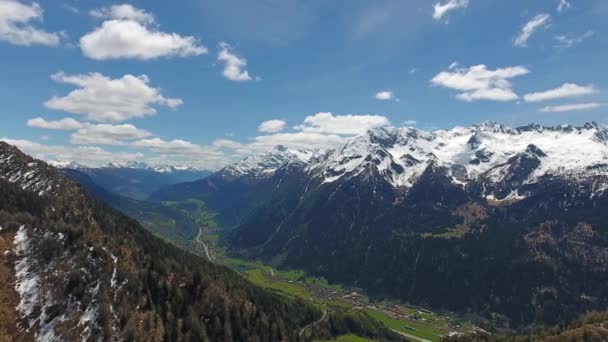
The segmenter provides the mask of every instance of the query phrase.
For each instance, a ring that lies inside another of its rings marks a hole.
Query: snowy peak
[[[191,166],[187,165],[183,165],[161,164],[151,166],[144,162],[132,161],[126,162],[116,162],[107,164],[104,168],[125,169],[136,169],[153,171],[159,173],[171,173],[184,171],[187,172],[192,172],[203,171],[205,170],[195,168]]]
[[[487,181],[500,182],[509,179],[517,180],[517,184],[534,183],[544,176],[571,177],[575,174],[579,177],[584,176],[586,169],[593,168],[596,175],[598,168],[593,166],[608,164],[608,129],[593,122],[577,128],[569,125],[546,127],[535,124],[517,128],[512,128],[493,122],[485,122],[471,127],[456,127],[450,130],[426,131],[410,128],[382,128],[371,130],[350,140],[343,146],[326,154],[323,159],[309,165],[308,169],[312,176],[320,179],[322,183],[334,182],[339,179],[357,176],[367,169],[373,168],[396,188],[409,188],[416,182],[429,165],[434,164],[450,172],[454,182],[463,185],[483,178]]]
[[[219,171],[220,174],[234,177],[249,176],[263,178],[272,176],[277,169],[287,165],[306,165],[314,156],[318,154],[318,151],[295,149],[290,149],[284,146],[280,145],[268,152],[245,158],[241,161],[230,165]]]
[[[114,162],[110,163],[105,167],[110,168],[123,168],[142,169],[150,169],[150,166],[143,162],[133,161],[128,161],[126,162]]]

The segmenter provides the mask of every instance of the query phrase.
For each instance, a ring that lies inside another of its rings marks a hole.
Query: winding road
[[[317,324],[321,323],[326,317],[327,315],[327,311],[323,311],[323,315],[322,316],[319,320],[312,323],[308,325],[301,329],[301,330],[298,335],[299,336],[301,336],[304,332],[307,329],[312,327]]]
[[[201,239],[203,231],[202,229],[199,229],[199,232],[196,238],[196,241],[202,245],[206,256],[207,258],[210,262],[215,263],[216,260],[215,259],[212,252],[205,243]]]

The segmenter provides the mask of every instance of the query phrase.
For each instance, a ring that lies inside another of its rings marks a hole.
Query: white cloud
[[[90,13],[94,16],[106,19],[99,27],[80,38],[80,47],[84,55],[90,58],[100,60],[126,58],[131,58],[145,60],[154,59],[162,57],[184,57],[201,55],[208,53],[208,49],[199,43],[197,39],[191,36],[182,36],[176,33],[168,33],[155,30],[151,25],[155,22],[153,15],[130,5],[124,4],[94,10]]]
[[[576,111],[589,110],[601,107],[603,104],[592,102],[594,103],[588,103],[570,104],[554,106],[548,106],[544,107],[539,110],[540,112],[551,113],[558,113],[563,112]]]
[[[256,152],[267,151],[278,145],[282,145],[289,148],[300,149],[324,149],[337,146],[346,142],[348,138],[346,137],[334,134],[328,134],[313,132],[305,132],[285,133],[280,133],[269,135],[265,135],[256,137],[253,142],[245,146],[246,150]]]
[[[583,34],[579,36],[575,36],[561,35],[553,37],[557,41],[556,48],[560,48],[565,49],[570,48],[577,44],[581,43],[587,39],[593,37],[596,33],[592,30],[588,30]]]
[[[570,2],[567,0],[559,0],[558,6],[557,9],[558,12],[562,12],[570,8],[571,6]]]
[[[129,4],[122,4],[118,5],[114,5],[109,7],[104,7],[97,9],[92,10],[90,13],[93,17],[104,19],[108,19],[131,20],[147,24],[152,24],[155,20],[153,15],[141,9],[136,8]]]
[[[528,22],[522,27],[521,31],[514,41],[514,45],[518,47],[526,47],[528,41],[533,34],[539,29],[541,29],[549,25],[551,17],[549,14],[538,14]]]
[[[58,73],[51,76],[54,81],[75,85],[78,89],[72,91],[64,97],[54,97],[45,102],[45,106],[52,109],[65,111],[71,113],[85,115],[89,120],[105,122],[112,121],[117,122],[156,114],[157,110],[151,106],[155,105],[166,106],[173,109],[182,104],[182,99],[168,98],[161,95],[160,89],[149,86],[149,78],[145,75],[135,76],[127,74],[118,79],[113,79],[98,73],[75,75],[67,75],[63,73]]]
[[[211,170],[221,168],[231,161],[218,148],[229,148],[226,146],[208,146],[195,144],[191,142],[179,139],[175,139],[169,141],[158,138],[152,138],[150,139],[144,139],[133,142],[131,145],[138,148],[144,148],[161,155],[154,158],[158,164],[159,160],[170,163],[183,162]],[[218,142],[217,145],[222,145],[227,142]]]
[[[518,99],[518,95],[512,89],[512,85],[509,79],[528,74],[529,70],[521,66],[510,67],[494,70],[490,70],[484,65],[477,65],[469,68],[460,68],[449,71],[443,71],[436,75],[430,82],[434,85],[454,89],[460,92],[455,97],[468,102],[478,100],[509,101]]]
[[[259,126],[257,130],[260,132],[267,133],[274,133],[278,132],[282,130],[286,127],[286,122],[282,120],[267,120],[269,121],[262,122]]]
[[[469,0],[449,0],[445,3],[435,3],[434,8],[433,18],[436,20],[440,20],[446,14],[451,11],[459,9],[466,9],[469,4]]]
[[[295,128],[304,132],[328,134],[347,135],[354,135],[362,133],[370,129],[390,125],[390,121],[386,117],[377,115],[335,115],[329,112],[323,112],[310,116],[308,116],[304,119],[303,124],[296,126]]]
[[[54,121],[48,121],[40,117],[36,117],[38,118],[31,119],[27,121],[27,126],[37,128],[47,129],[54,130],[75,130],[81,128],[83,124],[71,118],[65,118],[60,120]]]
[[[411,126],[416,125],[417,122],[414,120],[407,120],[403,122],[403,125],[407,126]]]
[[[223,74],[226,79],[233,81],[238,81],[242,82],[247,81],[251,81],[252,79],[247,70],[243,69],[247,66],[247,60],[232,53],[232,49],[230,45],[224,42],[220,42],[220,50],[218,54],[218,61],[223,62],[224,66]]]
[[[375,94],[375,99],[385,101],[392,100],[396,100],[395,95],[393,91],[381,91]]]
[[[459,62],[457,61],[455,61],[451,63],[448,68],[450,70],[452,70],[459,66]]]
[[[70,143],[74,144],[85,145],[124,145],[126,141],[130,141],[148,137],[152,134],[146,131],[129,124],[118,125],[102,124],[96,125],[86,125],[75,132],[71,137]]]
[[[580,86],[576,84],[566,83],[559,87],[541,92],[525,94],[524,98],[526,102],[538,102],[562,98],[569,97],[586,95],[596,93],[599,91],[592,85],[584,86]]]
[[[57,33],[50,32],[37,28],[30,23],[33,21],[41,21],[43,17],[43,9],[35,2],[30,5],[24,4],[16,0],[0,0],[0,41],[5,41],[17,45],[29,46],[37,44],[51,46],[57,46],[60,42],[60,35]]]
[[[170,155],[181,155],[196,156],[220,153],[213,149],[205,146],[199,145],[180,139],[176,139],[168,141],[158,138],[153,138],[149,139],[144,139],[136,141],[131,145],[141,148],[147,148],[158,153]]]
[[[233,140],[227,139],[216,139],[212,144],[212,146],[219,148],[236,149],[242,148],[245,146],[244,145],[240,143]]]
[[[46,160],[74,161],[86,165],[97,166],[106,164],[110,162],[135,160],[143,158],[143,154],[139,153],[119,152],[110,152],[97,147],[83,147],[61,146],[45,145],[35,142],[27,140],[12,139],[6,138],[1,138],[0,140],[4,141],[19,148],[24,152],[38,158]]]

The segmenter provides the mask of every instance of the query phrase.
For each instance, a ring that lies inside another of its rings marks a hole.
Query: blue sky
[[[0,94],[0,137],[41,158],[73,160],[88,164],[102,164],[110,161],[136,159],[154,163],[185,163],[215,169],[232,160],[265,150],[279,143],[294,147],[331,147],[366,129],[386,125],[412,125],[424,129],[443,129],[491,120],[514,126],[536,122],[547,125],[593,121],[605,123],[608,61],[608,1],[600,0],[483,1],[479,0],[372,0],[265,0],[179,1],[134,1],[126,3],[101,1],[53,0],[44,1],[0,0]]]

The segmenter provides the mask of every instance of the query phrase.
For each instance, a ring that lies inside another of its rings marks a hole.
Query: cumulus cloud
[[[294,149],[325,149],[337,146],[346,142],[348,138],[346,137],[335,134],[328,134],[313,132],[295,132],[293,133],[280,133],[255,137],[253,142],[245,146],[249,150],[255,152],[267,151],[278,145],[282,145]]]
[[[30,5],[22,3],[16,0],[0,0],[0,41],[5,41],[17,45],[27,46],[36,45],[57,46],[60,42],[60,34],[43,30],[34,26],[31,22],[43,20],[43,9],[36,2]]]
[[[538,30],[548,26],[550,22],[551,16],[548,14],[538,14],[524,25],[521,30],[519,34],[514,41],[514,45],[518,47],[526,47],[528,42],[532,35]]]
[[[451,11],[459,9],[466,9],[469,4],[469,0],[449,0],[444,3],[435,3],[433,17],[435,20],[439,20],[443,18],[445,14]]]
[[[47,108],[83,115],[90,120],[104,122],[115,122],[152,115],[158,113],[153,106],[166,106],[173,109],[182,104],[182,100],[175,98],[167,98],[162,95],[160,89],[151,87],[149,78],[145,75],[135,76],[127,74],[120,78],[113,79],[98,73],[94,73],[75,75],[67,75],[61,72],[51,76],[55,81],[76,86],[77,88],[64,97],[54,97],[44,103]]]
[[[553,37],[556,41],[555,47],[558,48],[565,49],[570,48],[574,46],[583,42],[589,38],[593,37],[596,33],[592,30],[588,30],[583,34],[579,36],[560,35]]]
[[[575,111],[579,111],[595,109],[600,107],[603,105],[600,103],[593,102],[591,103],[565,104],[566,105],[548,106],[544,107],[539,110],[540,112],[551,113],[555,113]]]
[[[183,36],[176,33],[168,33],[159,31],[150,26],[155,22],[152,14],[126,4],[92,10],[91,14],[96,17],[106,19],[99,27],[81,37],[80,42],[80,47],[84,55],[90,58],[100,60],[110,59],[129,58],[147,60],[163,57],[184,57],[201,55],[208,53],[208,49],[199,43],[197,39],[191,36]]]
[[[557,6],[557,11],[561,13],[562,12],[569,9],[571,6],[570,2],[567,0],[559,0],[558,7]]]
[[[232,47],[228,44],[224,42],[220,42],[220,50],[217,57],[218,61],[224,63],[223,76],[227,79],[233,81],[237,81],[242,82],[251,81],[252,79],[248,72],[245,68],[247,64],[247,59],[240,57],[232,52]]]
[[[259,132],[268,133],[274,133],[278,132],[282,130],[286,127],[286,122],[282,120],[270,120],[263,122],[258,126],[258,130]]]
[[[143,139],[136,141],[131,144],[134,147],[147,149],[160,155],[155,159],[174,163],[177,161],[185,161],[190,164],[211,170],[219,168],[226,165],[231,160],[218,149],[219,146],[200,145],[187,141],[179,139],[169,140],[164,140],[160,138],[153,138],[149,139]]]
[[[53,160],[66,161],[74,161],[85,165],[96,166],[103,165],[112,162],[120,162],[140,159],[144,157],[142,153],[119,152],[112,152],[96,147],[91,147],[83,146],[79,147],[55,145],[44,145],[33,141],[5,138],[0,139],[10,144],[16,146],[24,152],[37,158],[49,161]]]
[[[377,93],[376,93],[374,97],[378,100],[384,101],[397,100],[393,91],[381,91]]]
[[[469,68],[458,68],[447,71],[443,71],[436,75],[431,81],[432,85],[453,89],[459,91],[455,98],[469,102],[477,100],[509,101],[518,99],[518,95],[512,90],[512,84],[510,80],[516,77],[528,74],[529,70],[522,66],[518,66],[489,70],[486,65],[477,65]]]
[[[95,9],[90,12],[91,16],[98,18],[105,19],[132,20],[143,23],[148,24],[152,24],[155,20],[153,15],[141,9],[136,8],[129,4],[120,4],[108,7],[104,7],[97,9]]]
[[[576,84],[570,83],[566,83],[561,86],[556,88],[540,92],[530,93],[524,95],[524,100],[527,102],[538,102],[563,98],[577,96],[587,95],[599,92],[595,87],[591,85],[585,86],[581,86]]]
[[[85,145],[124,145],[126,141],[131,141],[148,137],[152,134],[129,124],[118,125],[102,124],[97,125],[86,125],[83,127],[78,129],[71,137],[70,143],[74,144]]]
[[[54,121],[48,121],[40,117],[36,117],[38,118],[31,119],[27,121],[27,126],[37,128],[47,129],[54,130],[75,130],[81,128],[83,124],[71,118],[65,118],[60,120]]]
[[[208,154],[217,154],[218,152],[210,148],[179,139],[167,141],[160,138],[153,138],[149,139],[144,139],[136,141],[131,145],[141,148],[147,148],[158,153],[172,155],[179,155],[198,156]]]
[[[369,129],[390,125],[390,121],[386,117],[378,115],[335,115],[329,112],[322,112],[311,116],[307,116],[304,120],[302,124],[295,127],[298,130],[309,133],[331,134],[342,135],[354,135],[362,133]]]
[[[244,145],[240,143],[233,140],[227,139],[216,139],[212,144],[212,146],[218,148],[237,149],[242,148],[245,146]]]

